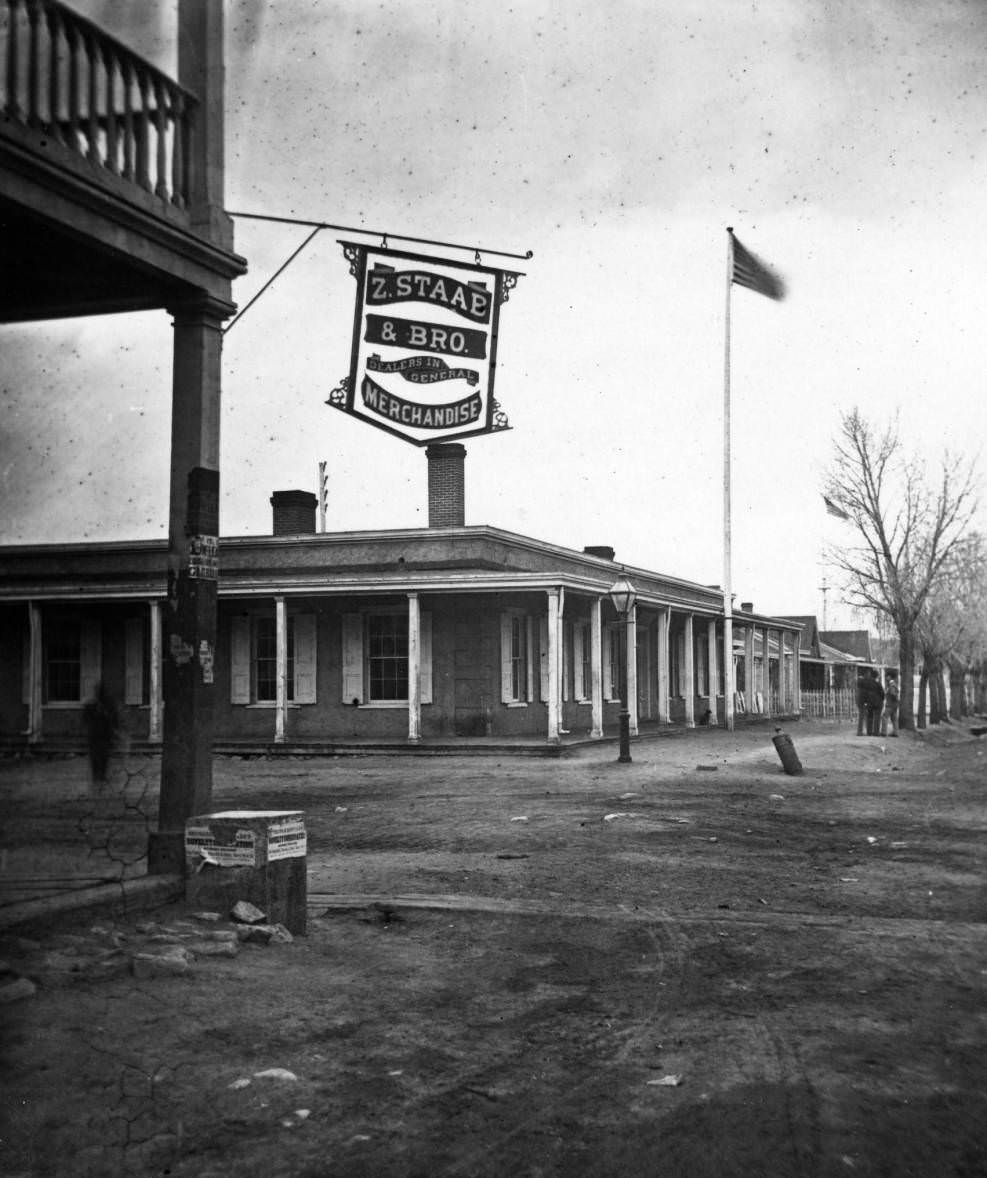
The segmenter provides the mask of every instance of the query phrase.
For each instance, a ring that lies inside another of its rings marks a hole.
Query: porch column
[[[683,670],[684,684],[685,724],[690,728],[695,726],[695,685],[693,615],[686,612],[684,628],[684,666]]]
[[[42,620],[40,606],[34,602],[28,602],[29,633],[26,702],[28,706],[27,736],[30,744],[38,743],[42,737],[42,653],[43,649],[42,636]]]
[[[746,709],[749,715],[754,712],[754,698],[757,687],[757,681],[755,671],[755,628],[753,623],[748,623],[745,627],[744,635],[745,671],[744,689],[746,698]]]
[[[665,607],[659,614],[657,624],[657,658],[658,662],[657,681],[657,706],[659,723],[668,724],[670,719],[669,696],[669,643],[670,607]]]
[[[407,594],[408,600],[408,742],[414,744],[419,743],[421,738],[421,694],[420,685],[421,663],[421,626],[419,593],[413,592]]]
[[[547,593],[548,603],[547,633],[548,643],[547,659],[548,681],[547,720],[547,739],[549,743],[558,743],[560,739],[560,682],[559,669],[560,663],[559,640],[560,606],[560,589],[548,589]]]
[[[287,633],[285,599],[283,595],[275,596],[276,642],[275,650],[276,658],[275,730],[275,743],[285,743],[287,700]]]
[[[229,249],[233,246],[233,222],[224,209],[224,4],[198,0],[178,0],[178,82],[198,97],[196,133],[192,135],[188,160],[189,182],[189,211],[194,229],[213,243]]]
[[[174,306],[174,335],[169,539],[167,558],[167,605],[163,620],[165,646],[163,740],[158,829],[149,839],[148,872],[154,874],[182,872],[184,864],[184,827],[190,815],[209,813],[212,801],[212,748],[214,729],[214,670],[218,565],[219,455],[222,322],[230,306],[205,297]]]
[[[765,626],[762,631],[762,693],[763,707],[762,714],[767,717],[772,716],[770,677],[770,630]]]
[[[709,722],[711,726],[716,726],[718,722],[718,707],[717,702],[719,682],[717,660],[716,619],[709,619],[707,630],[708,667],[710,708],[711,714]]]
[[[778,711],[779,715],[783,715],[787,712],[786,667],[785,655],[786,651],[786,631],[779,629],[777,633],[778,642],[779,686],[779,696]]]
[[[156,600],[149,602],[150,625],[149,662],[149,718],[148,739],[153,742],[160,742],[162,735],[162,626],[161,603]]]
[[[626,625],[626,694],[629,716],[629,735],[638,735],[638,689],[637,666],[637,608],[636,603],[628,613]]]
[[[800,654],[801,631],[793,631],[793,703],[794,711],[797,715],[801,715],[801,677]]]
[[[603,735],[602,649],[602,598],[595,598],[590,604],[591,651],[591,739],[601,739]]]
[[[558,614],[556,632],[556,649],[557,657],[556,664],[558,680],[558,720],[560,736],[568,731],[564,726],[564,718],[566,693],[565,670],[565,627],[564,622],[565,588],[560,586],[558,598]]]
[[[724,689],[724,725],[729,732],[735,729],[735,695],[736,689],[733,644],[734,622],[732,611],[732,600],[729,594],[724,593],[723,645]]]

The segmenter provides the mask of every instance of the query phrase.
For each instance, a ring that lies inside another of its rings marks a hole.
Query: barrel
[[[796,776],[802,774],[803,768],[796,751],[792,739],[788,734],[779,731],[772,739],[782,763],[785,774]]]

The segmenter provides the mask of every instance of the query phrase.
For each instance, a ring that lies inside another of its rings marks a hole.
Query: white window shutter
[[[231,618],[231,649],[230,666],[231,704],[244,705],[251,703],[250,682],[251,625],[249,616],[235,615]]]
[[[503,612],[500,619],[501,641],[501,702],[506,703],[514,702],[512,667],[512,629],[513,619],[511,614]]]
[[[295,614],[293,618],[294,634],[294,704],[312,704],[316,702],[317,639],[316,614]]]
[[[81,623],[80,636],[80,688],[82,701],[94,698],[97,686],[102,677],[101,658],[101,628],[98,620],[86,619]]]
[[[125,697],[124,701],[126,705],[140,705],[144,703],[144,619],[140,617],[131,617],[126,620],[125,627]]]
[[[420,614],[420,700],[422,704],[432,703],[432,613],[423,610]]]
[[[539,618],[540,681],[540,699],[544,702],[548,702],[549,687],[548,617],[546,613]]]
[[[346,704],[351,704],[355,701],[362,703],[364,691],[363,678],[364,659],[363,616],[358,613],[347,613],[342,616],[342,673],[341,677],[342,701]]]

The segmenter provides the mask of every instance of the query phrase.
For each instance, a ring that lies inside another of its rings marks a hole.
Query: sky
[[[847,541],[846,526],[826,514],[820,490],[841,416],[857,406],[877,427],[898,419],[903,448],[936,466],[945,450],[974,458],[986,433],[987,245],[981,214],[987,183],[987,7],[979,0],[903,4],[898,0],[607,0],[517,0],[499,5],[470,0],[236,0],[226,6],[227,209],[329,222],[372,232],[355,238],[377,246],[382,232],[467,245],[443,254],[523,272],[501,312],[496,393],[512,429],[466,440],[466,524],[488,524],[568,547],[613,545],[618,561],[710,585],[723,581],[723,411],[727,228],[787,281],[782,303],[735,286],[731,296],[732,585],[737,598],[770,615],[816,614],[834,629],[854,625],[823,552]],[[164,311],[0,328],[0,543],[165,537],[167,526],[172,324]],[[329,530],[425,526],[428,517],[425,452],[324,404],[348,370],[356,287],[334,232],[322,232],[224,338],[221,534],[270,534],[273,490],[317,488],[319,461],[329,464]],[[174,74],[174,3],[88,0],[73,4]],[[250,264],[233,295],[242,307],[304,240],[308,229],[235,218],[236,248]],[[526,261],[499,258],[483,249],[534,255]]]

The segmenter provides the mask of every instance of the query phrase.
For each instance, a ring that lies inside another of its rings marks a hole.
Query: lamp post
[[[636,590],[626,577],[622,577],[609,589],[609,595],[620,622],[619,637],[620,659],[619,682],[620,687],[619,748],[618,763],[631,763],[630,746],[628,695],[627,685],[628,679],[628,649],[627,632],[630,612],[636,599]]]

